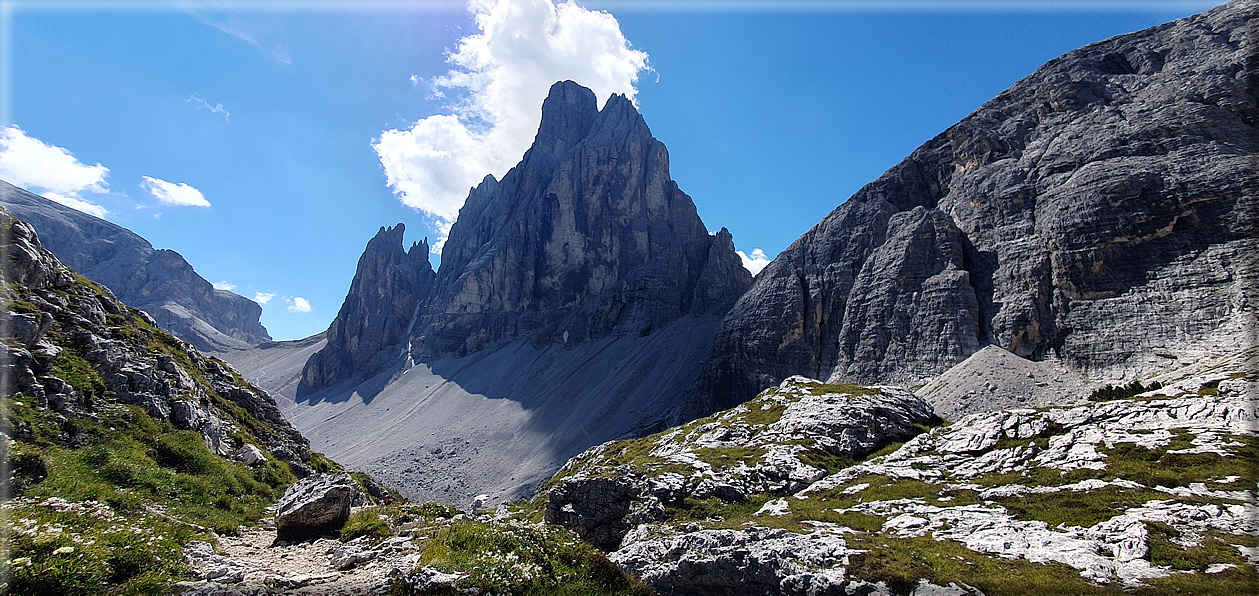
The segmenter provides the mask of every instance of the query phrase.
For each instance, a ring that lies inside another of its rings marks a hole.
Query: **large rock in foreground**
[[[285,541],[305,540],[340,530],[349,517],[351,506],[357,491],[353,480],[345,472],[332,475],[321,474],[308,477],[292,485],[278,502],[276,517],[277,539]]]

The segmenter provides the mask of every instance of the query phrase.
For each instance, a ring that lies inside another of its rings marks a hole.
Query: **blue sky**
[[[561,75],[600,90],[632,93],[655,136],[669,147],[673,177],[693,199],[710,230],[728,227],[746,255],[760,248],[770,259],[863,185],[1042,63],[1082,45],[1209,9],[1211,2],[1086,1],[832,1],[777,3],[726,1],[585,3],[555,7],[550,0],[474,0],[471,9],[464,2],[123,2],[3,1],[0,178],[99,212],[162,247],[180,251],[203,277],[264,301],[263,323],[277,339],[292,339],[323,331],[337,312],[365,243],[380,226],[405,222],[408,240],[439,239],[472,179],[513,165],[529,142],[546,87]]]

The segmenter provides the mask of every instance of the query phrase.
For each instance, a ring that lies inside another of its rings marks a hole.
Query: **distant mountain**
[[[525,494],[569,457],[594,444],[663,424],[678,395],[697,380],[719,319],[751,282],[726,229],[710,235],[691,200],[669,176],[668,154],[627,98],[613,95],[600,111],[593,92],[570,81],[551,87],[534,145],[501,181],[489,177],[472,190],[444,247],[440,272],[431,271],[427,242],[403,250],[403,227],[383,228],[367,245],[348,294],[323,347],[306,362],[296,404],[285,414],[332,457],[377,475],[415,497],[464,503],[480,492],[502,497]]]
[[[262,310],[257,303],[231,292],[216,289],[196,272],[179,253],[172,250],[156,249],[145,239],[125,228],[60,204],[0,181],[0,204],[36,228],[45,247],[70,267],[92,280],[108,287],[124,303],[147,312],[163,327],[195,345],[199,350],[214,351],[241,349],[272,339],[259,320]]]
[[[1242,349],[1255,342],[1255,305],[1259,303],[1259,102],[1255,28],[1259,3],[1233,2],[1199,15],[1090,45],[1051,61],[924,145],[846,201],[785,250],[759,276],[724,321],[700,389],[688,412],[696,416],[741,402],[796,373],[817,379],[917,383],[939,374],[991,343],[1031,360],[1053,359],[1095,378],[1127,379]],[[965,408],[990,407],[981,395]]]

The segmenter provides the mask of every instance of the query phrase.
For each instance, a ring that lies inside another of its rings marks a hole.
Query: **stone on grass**
[[[277,539],[283,541],[295,541],[308,539],[339,530],[349,517],[351,504],[357,491],[349,475],[342,472],[334,475],[322,474],[308,477],[292,485],[278,502],[276,518]]]

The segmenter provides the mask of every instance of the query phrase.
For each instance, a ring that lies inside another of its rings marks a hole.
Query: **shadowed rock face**
[[[554,84],[542,108],[543,116],[535,141],[520,163],[499,181],[488,175],[469,195],[443,249],[441,270],[434,276],[427,260],[427,244],[402,252],[402,226],[381,230],[362,256],[350,292],[329,332],[328,345],[307,362],[302,379],[305,389],[327,388],[349,378],[365,379],[406,355],[403,340],[409,339],[409,355],[416,361],[470,354],[521,339],[539,348],[552,345],[571,346],[612,336],[646,336],[685,316],[722,315],[751,283],[751,275],[741,266],[728,230],[710,236],[692,201],[670,177],[667,152],[625,96],[612,96],[601,111],[591,91],[570,81]]]
[[[935,138],[853,196],[779,255],[726,317],[691,410],[695,414],[733,405],[795,373],[819,378],[912,382],[938,374],[989,343],[1034,360],[1057,358],[1079,369],[1129,375],[1163,366],[1190,352],[1207,354],[1236,349],[1253,327],[1259,266],[1256,262],[1259,125],[1255,56],[1257,3],[1246,0],[1155,28],[1093,44],[1053,60]]]
[[[538,346],[557,344],[571,345],[612,335],[646,335],[685,315],[724,312],[751,282],[751,275],[741,267],[727,230],[710,237],[691,200],[670,177],[667,149],[656,140],[627,97],[616,95],[599,111],[592,91],[571,82],[556,83],[543,105],[543,116],[534,145],[500,183],[488,176],[469,196],[445,246],[432,303],[420,320],[413,352],[416,357],[463,355],[525,337]]]
[[[404,225],[400,223],[394,227],[381,229],[369,243],[360,259],[348,295],[327,333],[327,345],[308,360],[303,370],[302,382],[307,386],[327,387],[353,377],[369,377],[393,362],[406,347],[400,345],[405,341],[420,302],[430,291],[435,274],[428,259],[429,251],[427,240],[413,245],[409,251],[403,251]]]
[[[258,304],[242,296],[215,288],[195,271],[180,254],[172,250],[154,249],[148,241],[124,228],[33,194],[0,181],[0,204],[36,228],[44,246],[66,264],[86,277],[109,288],[124,303],[147,312],[163,327],[195,345],[198,349],[210,351],[243,348],[272,339],[259,321],[262,310]]]

